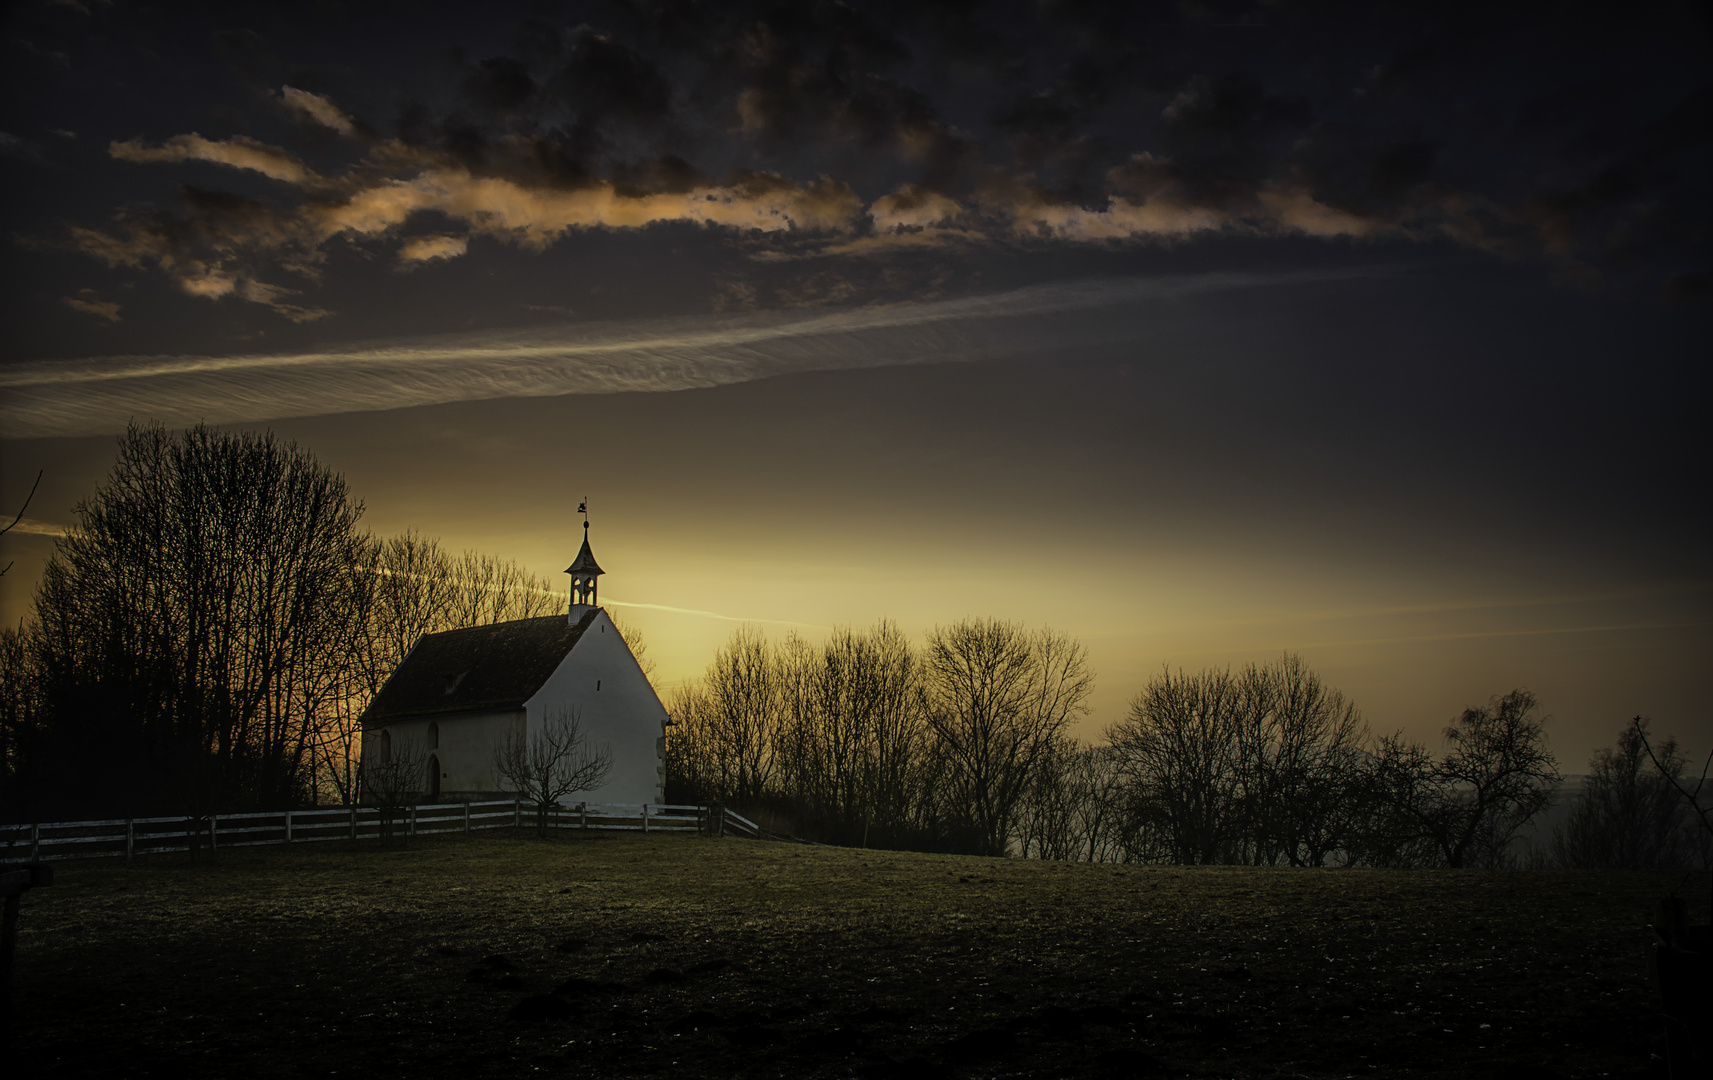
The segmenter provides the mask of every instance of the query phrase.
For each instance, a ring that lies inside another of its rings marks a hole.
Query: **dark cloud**
[[[272,195],[217,196],[202,183],[184,190],[172,215],[132,206],[103,227],[107,206],[71,220],[80,251],[156,267],[193,295],[238,295],[277,270],[312,278],[330,243],[388,245],[377,266],[448,264],[464,256],[477,233],[536,250],[583,231],[691,221],[742,236],[749,257],[899,260],[905,251],[968,259],[979,245],[1178,244],[1213,234],[1443,240],[1510,257],[1540,258],[1577,281],[1662,280],[1702,273],[1713,90],[1694,62],[1709,57],[1673,2],[1642,5],[1604,29],[1527,11],[1445,7],[1383,9],[1247,4],[1144,6],[1061,0],[1035,4],[629,0],[613,6],[496,8],[476,24],[455,8],[326,13],[343,38],[319,40],[310,13],[295,22],[266,6],[238,7],[223,29],[174,38],[168,22],[148,28],[150,47],[195,38],[219,76],[187,70],[185,85],[243,85],[215,114],[171,102],[112,138],[110,156],[140,168],[237,169],[276,185]],[[138,15],[116,7],[93,17],[114,42]],[[47,112],[18,135],[92,124]],[[375,62],[366,43],[397,38],[399,60]],[[43,35],[82,62],[75,33]],[[873,275],[846,268],[840,281],[870,281]],[[426,227],[408,256],[397,245]]]
[[[466,97],[488,113],[502,116],[516,112],[532,101],[538,89],[534,80],[523,63],[508,57],[492,57],[477,62],[464,77],[461,88]]]
[[[567,62],[555,78],[553,85],[563,103],[588,119],[598,120],[612,119],[647,126],[657,124],[670,116],[673,90],[669,83],[650,61],[623,44],[609,37],[585,30],[578,35]]]
[[[1233,176],[1263,177],[1268,174],[1312,121],[1314,115],[1307,101],[1300,96],[1268,90],[1248,74],[1195,75],[1180,88],[1161,113],[1160,146],[1168,154],[1204,171],[1214,171]]]
[[[1371,199],[1382,201],[1391,200],[1404,195],[1430,179],[1440,144],[1434,140],[1418,140],[1391,144],[1380,148],[1374,156],[1366,188],[1366,195]]]

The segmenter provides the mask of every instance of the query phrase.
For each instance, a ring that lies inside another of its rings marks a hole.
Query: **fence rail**
[[[532,826],[538,821],[536,808],[517,799],[413,806],[387,810],[367,806],[224,814],[205,818],[153,817],[0,825],[0,863],[115,857],[129,859],[145,854],[188,851],[205,845],[211,852],[224,848],[345,840],[379,839],[387,829],[405,835],[425,835]],[[556,806],[549,814],[549,828],[558,830],[727,833],[761,839],[765,832],[746,818],[721,805],[580,803]]]

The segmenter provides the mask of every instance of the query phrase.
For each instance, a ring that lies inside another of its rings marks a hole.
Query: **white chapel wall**
[[[606,743],[612,752],[613,766],[604,785],[594,791],[567,796],[568,802],[657,803],[663,800],[663,779],[660,749],[667,713],[615,627],[603,610],[597,615],[565,660],[535,695],[525,704],[531,737],[545,718],[562,709],[577,708],[585,737],[597,744]]]
[[[449,714],[420,719],[401,720],[366,730],[363,737],[363,755],[377,752],[377,742],[381,731],[390,732],[394,753],[402,752],[408,746],[426,763],[431,756],[437,758],[442,772],[441,791],[444,797],[501,797],[508,794],[507,785],[495,773],[493,766],[494,751],[509,733],[518,729],[524,721],[524,709],[494,712]],[[430,724],[435,725],[436,746],[431,745]]]

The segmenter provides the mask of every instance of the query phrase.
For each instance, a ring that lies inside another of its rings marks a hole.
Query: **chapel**
[[[384,761],[396,746],[413,745],[425,758],[423,791],[426,802],[471,801],[512,797],[494,768],[494,752],[508,733],[518,732],[531,739],[546,719],[574,709],[584,738],[610,752],[612,764],[602,787],[572,796],[578,801],[639,804],[663,802],[666,711],[624,639],[597,601],[597,579],[603,574],[592,553],[585,516],[583,544],[567,572],[572,579],[569,613],[456,629],[420,637],[371,702],[361,719],[364,758],[375,752]]]

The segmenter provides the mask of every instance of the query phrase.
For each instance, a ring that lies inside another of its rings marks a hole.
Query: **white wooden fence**
[[[340,840],[378,839],[383,829],[383,811],[365,806],[216,815],[211,818],[159,817],[0,825],[0,863],[115,857],[190,850],[194,843],[213,849]],[[721,805],[583,803],[557,806],[550,814],[551,829],[616,830],[651,832],[710,832],[762,838],[765,832],[753,822]],[[392,828],[396,834],[415,835],[473,832],[486,829],[535,826],[535,806],[516,800],[419,805],[392,810]]]

